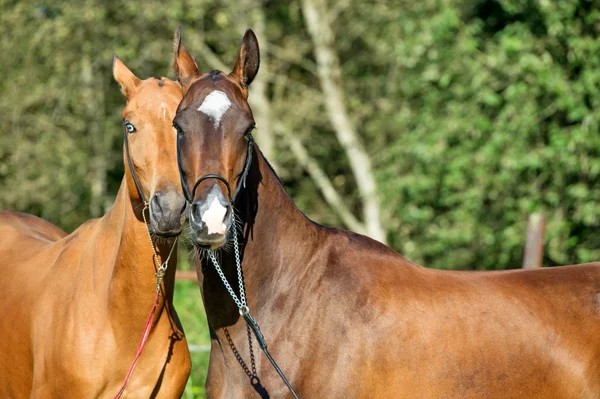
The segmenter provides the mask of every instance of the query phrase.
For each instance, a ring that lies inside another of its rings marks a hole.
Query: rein
[[[299,398],[288,380],[268,351],[267,344],[265,339],[256,320],[251,314],[245,298],[245,290],[242,275],[241,261],[239,254],[239,246],[237,238],[237,232],[235,229],[235,218],[234,216],[232,225],[234,248],[238,278],[240,296],[238,298],[225,276],[214,255],[214,251],[209,250],[208,253],[214,267],[228,292],[238,308],[240,314],[244,319],[247,325],[253,332],[258,342],[260,348],[265,354],[270,362],[294,397],[294,398],[299,399]],[[250,377],[252,385],[255,386],[260,383],[254,367],[253,368],[253,375]],[[252,350],[251,340],[249,340],[251,354],[253,355]]]
[[[238,279],[240,297],[236,295],[224,274],[212,250],[207,251],[214,267],[232,299],[235,303],[248,328],[252,330],[258,342],[260,348],[265,354],[273,367],[277,372],[289,390],[296,399],[300,399],[286,377],[268,351],[267,344],[258,324],[256,320],[251,314],[245,298],[245,291],[237,235],[235,217],[234,215],[230,229],[233,237],[235,257]],[[248,143],[247,154],[243,170],[239,176],[240,181],[232,197],[231,188],[227,180],[219,174],[207,174],[199,178],[194,185],[191,192],[188,190],[181,164],[179,141],[183,137],[183,133],[178,126],[174,124],[178,134],[177,145],[177,160],[182,187],[188,203],[191,205],[193,201],[196,189],[202,181],[212,178],[217,179],[224,183],[228,191],[229,202],[233,205],[242,187],[246,186],[246,180],[252,160],[253,146],[253,138],[251,134],[248,134]],[[253,373],[251,377],[251,384],[254,386],[260,382],[253,366]],[[249,341],[251,354],[253,359],[251,339]]]
[[[157,269],[155,274],[157,279],[155,296],[151,310],[145,325],[144,330],[133,361],[129,368],[126,376],[117,393],[113,399],[117,399],[121,397],[131,377],[141,355],[144,347],[149,337],[154,320],[155,313],[158,306],[161,288],[161,284],[166,272],[170,258],[177,244],[178,237],[176,237],[170,250],[166,260],[161,264],[150,232],[149,224],[146,218],[146,211],[149,210],[149,204],[146,200],[138,180],[135,174],[130,156],[127,134],[125,127],[125,122],[123,118],[122,124],[123,128],[126,153],[128,165],[139,195],[144,204],[142,215],[147,234],[151,244],[153,252],[153,260]]]

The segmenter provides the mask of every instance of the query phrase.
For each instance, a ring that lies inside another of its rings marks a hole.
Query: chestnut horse
[[[296,207],[259,149],[249,146],[254,121],[247,100],[249,87],[259,68],[258,42],[250,30],[246,32],[232,73],[202,73],[178,39],[174,67],[185,94],[173,121],[178,132],[179,158],[183,184],[191,197],[191,238],[201,252],[229,246],[228,251],[217,251],[217,259],[236,296],[240,294],[231,238],[239,234],[248,307],[260,325],[271,352],[301,398],[600,398],[600,264],[499,272],[460,272],[432,270],[416,265],[375,240],[347,231],[323,227],[309,220]],[[209,256],[199,257],[198,276],[211,332],[212,345],[206,387],[209,398],[292,397],[255,343],[252,357],[245,323]],[[234,220],[244,228],[240,235],[232,226]],[[240,177],[247,159],[250,164],[248,173]],[[255,363],[257,380],[249,368]]]
[[[157,280],[152,246],[143,216],[143,197],[150,199],[149,224],[160,262],[164,262],[181,230],[181,218],[186,206],[181,190],[176,160],[175,134],[171,121],[182,95],[179,84],[164,78],[139,79],[115,56],[112,73],[128,99],[123,114],[128,150],[134,175],[128,167],[112,208],[104,217],[86,222],[69,236],[44,220],[23,213],[0,212],[0,248],[2,305],[0,311],[0,398],[113,398],[119,391],[133,361],[155,297]],[[190,357],[183,331],[172,303],[176,258],[174,253],[168,264],[154,318],[154,324],[146,344],[122,397],[139,398],[180,398],[190,372]],[[140,193],[133,177],[137,176]]]

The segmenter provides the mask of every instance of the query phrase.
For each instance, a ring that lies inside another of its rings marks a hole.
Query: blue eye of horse
[[[136,130],[134,126],[130,123],[128,121],[125,125],[125,127],[128,133],[134,133]]]

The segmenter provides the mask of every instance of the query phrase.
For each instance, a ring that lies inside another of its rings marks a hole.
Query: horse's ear
[[[174,57],[172,67],[180,84],[182,85],[184,92],[187,91],[188,87],[200,74],[199,70],[195,61],[186,49],[181,41],[180,32],[181,27],[178,27],[175,33],[174,42]]]
[[[254,79],[259,69],[260,59],[258,41],[255,34],[251,29],[247,29],[241,43],[239,54],[232,72],[231,71],[230,76],[240,83],[241,86],[245,89],[249,86]]]
[[[121,87],[121,91],[125,96],[129,97],[142,81],[134,75],[117,56],[116,54],[113,54],[113,75],[115,79]]]

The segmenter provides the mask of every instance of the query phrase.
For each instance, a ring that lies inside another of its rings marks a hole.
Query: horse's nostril
[[[191,216],[194,221],[198,223],[201,223],[201,211],[200,207],[198,203],[194,202],[191,206]]]
[[[201,219],[196,213],[192,211],[191,216],[189,220],[190,226],[191,227],[193,231],[200,232],[204,230],[205,226],[204,222]],[[192,205],[192,209],[194,209],[193,207]]]
[[[162,210],[161,202],[158,197],[159,197],[159,194],[157,192],[152,198],[151,202],[152,202],[153,211],[158,213],[162,213],[163,209]]]

